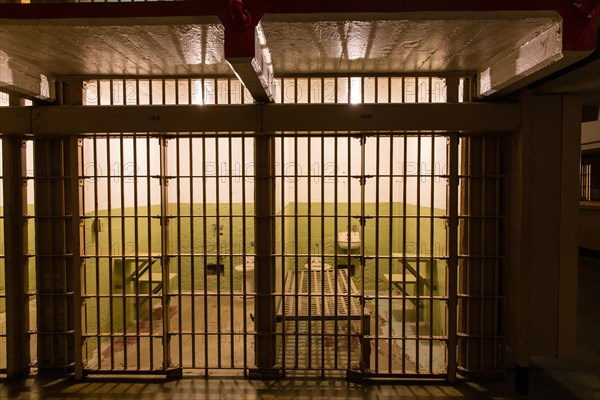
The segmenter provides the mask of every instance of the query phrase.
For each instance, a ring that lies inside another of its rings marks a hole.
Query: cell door
[[[329,376],[333,375],[445,377],[447,373],[449,333],[448,325],[449,269],[448,138],[431,134],[379,134],[352,136],[313,135],[309,136],[282,135],[276,139],[276,226],[278,242],[276,252],[279,275],[277,316],[278,344],[277,366],[289,374]]]

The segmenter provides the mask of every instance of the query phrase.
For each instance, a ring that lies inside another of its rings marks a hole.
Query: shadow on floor
[[[239,378],[218,377],[198,378],[185,376],[181,380],[166,381],[162,378],[114,377],[94,377],[78,382],[68,379],[55,379],[31,377],[17,382],[0,382],[0,399],[30,400],[131,399],[173,400],[226,399],[348,399],[492,399],[569,400],[573,399],[594,400],[600,399],[600,336],[600,257],[585,255],[580,258],[579,281],[578,348],[576,357],[561,359],[542,357],[533,357],[530,372],[530,396],[519,396],[514,393],[514,370],[507,368],[504,380],[480,382],[460,382],[454,386],[445,384],[420,384],[412,382],[388,384],[372,383],[356,383],[339,380],[302,379],[271,381],[252,381]]]

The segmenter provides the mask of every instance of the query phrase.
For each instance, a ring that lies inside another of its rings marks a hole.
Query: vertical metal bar
[[[234,226],[233,217],[233,168],[232,145],[232,139],[230,135],[228,138],[228,162],[229,166],[228,187],[228,199],[229,207],[228,211],[229,233],[229,267],[230,277],[229,281],[230,287],[229,291],[230,319],[230,348],[231,368],[235,367],[235,361],[234,357],[235,353],[235,347],[234,349],[235,340],[234,327],[235,329],[234,314],[234,297],[233,293],[234,289],[233,273],[234,275],[233,260],[234,249],[233,236],[233,230]],[[230,101],[230,80],[227,80],[228,85],[228,89],[227,93],[228,97],[228,104]],[[243,262],[244,270],[246,263],[244,258]]]
[[[160,170],[161,198],[160,202],[161,206],[161,247],[160,252],[161,256],[162,288],[162,318],[163,322],[162,331],[163,363],[163,369],[166,370],[170,367],[170,344],[169,325],[170,319],[169,310],[170,306],[169,285],[170,259],[168,255],[169,243],[169,227],[168,206],[169,202],[168,193],[169,176],[168,165],[168,138],[160,137]],[[152,286],[153,281],[150,274],[150,286]],[[163,98],[165,95],[163,80]]]
[[[147,260],[149,265],[148,270],[148,276],[151,277],[152,275],[153,253],[152,238],[152,212],[151,179],[156,177],[151,176],[151,167],[153,161],[151,155],[151,145],[152,143],[150,134],[147,134],[146,139],[146,153],[148,177],[147,182],[147,200],[148,226],[147,237],[148,249]],[[154,368],[154,342],[153,315],[152,310],[153,304],[152,285],[148,285],[149,287],[147,294],[148,298],[149,310],[148,314],[149,322],[149,344],[150,354],[149,367],[152,371]],[[136,276],[139,276],[139,269],[137,261],[136,264]],[[152,95],[150,99],[153,103]],[[152,83],[150,83],[150,87],[152,87]]]
[[[195,262],[196,258],[195,243],[195,232],[194,228],[195,224],[194,199],[194,154],[194,144],[197,142],[189,136],[188,143],[189,174],[190,175],[189,194],[190,202],[189,206],[190,222],[190,277],[191,281],[190,288],[191,293],[190,298],[191,306],[191,365],[194,369],[196,366],[196,339],[197,335],[196,324],[196,293],[195,282],[196,278],[195,271]],[[192,96],[190,85],[189,99],[191,103]]]
[[[246,194],[246,137],[241,137],[241,156],[242,168],[241,173],[242,209],[242,235],[243,265],[246,266],[247,248],[247,217]],[[244,377],[248,377],[248,321],[247,314],[248,292],[246,276],[247,272],[245,267],[242,279],[243,279],[242,286],[243,284],[243,344],[243,359]],[[242,104],[243,102],[243,87],[239,86],[242,91]]]
[[[338,275],[337,271],[338,267],[338,245],[334,244],[334,267],[336,271],[334,278],[334,330],[335,334],[334,339],[334,369],[338,370],[339,346],[339,329],[338,318],[339,320],[338,311],[339,298],[338,287]],[[336,135],[333,139],[334,147],[333,161],[334,173],[334,223],[334,235],[339,231],[339,225],[338,221],[339,215],[339,196],[338,192],[339,178],[338,173],[339,143],[338,138]],[[335,89],[334,96],[334,101],[337,105],[337,78],[335,78],[334,85]],[[348,268],[352,268],[349,265]]]
[[[312,320],[312,257],[313,259],[311,242],[312,238],[312,211],[311,202],[312,198],[311,183],[311,138],[307,136],[307,195],[308,199],[307,204],[307,238],[308,260],[308,289],[307,293],[308,323],[308,368],[312,368],[312,355],[313,343]]]
[[[449,169],[448,196],[447,203],[449,219],[448,220],[447,243],[448,253],[448,319],[447,324],[448,340],[447,353],[448,364],[447,368],[448,380],[453,383],[456,381],[457,364],[456,360],[457,352],[457,336],[458,284],[458,228],[459,222],[458,211],[459,189],[459,135],[456,133],[450,135],[447,162]],[[458,102],[459,96],[459,78],[446,78],[447,93],[446,97],[448,103],[454,103]]]
[[[485,271],[487,267],[488,261],[487,257],[488,253],[486,231],[487,220],[486,201],[486,140],[485,136],[481,136],[480,141],[480,148],[479,150],[481,166],[479,173],[481,174],[479,178],[481,183],[480,188],[480,224],[480,230],[481,234],[480,241],[481,250],[480,255],[480,262],[479,266],[481,271],[480,275],[479,290],[478,292],[480,297],[479,304],[479,336],[479,369],[483,370],[485,367],[484,361],[485,341],[486,337],[485,333],[486,319],[485,311],[486,295],[485,288],[486,276]]]
[[[279,152],[280,150],[281,166],[280,172],[281,202],[281,250],[282,258],[281,263],[282,267],[281,282],[282,293],[280,309],[282,310],[281,326],[282,338],[281,336],[282,352],[282,357],[281,362],[283,371],[285,371],[287,367],[286,347],[287,343],[286,319],[284,316],[286,308],[287,296],[289,295],[286,290],[287,261],[286,240],[286,212],[285,208],[286,194],[286,159],[285,148],[286,138],[282,136],[279,137],[280,147]],[[282,92],[281,97],[283,100],[283,83],[281,87]]]
[[[321,136],[320,146],[321,158],[321,174],[320,178],[321,184],[321,214],[320,218],[321,226],[321,234],[320,240],[322,245],[321,248],[321,264],[322,268],[321,279],[321,301],[322,313],[325,313],[325,304],[326,300],[325,295],[325,252],[326,254],[325,247],[326,242],[325,239],[325,204],[326,206],[325,197],[325,141],[324,136]],[[325,377],[325,319],[321,318],[321,356],[322,372],[321,370],[322,377]],[[337,266],[334,265],[334,275],[337,275]],[[321,94],[324,90],[321,79]]]
[[[202,157],[202,179],[203,183],[202,188],[202,196],[203,200],[202,205],[203,241],[203,290],[204,334],[204,357],[205,375],[208,376],[209,358],[209,349],[208,314],[208,295],[207,272],[208,254],[207,231],[207,208],[206,204],[207,194],[207,178],[206,169],[207,165],[206,158],[206,139],[203,135],[201,143],[202,147],[201,151]],[[202,79],[202,85],[204,88],[204,79]]]
[[[349,232],[351,228],[352,208],[352,145],[351,138],[347,136],[347,218],[347,228]],[[346,348],[347,354],[347,370],[352,370],[352,361],[351,342],[352,337],[350,312],[346,312],[346,339],[347,344]],[[347,306],[347,310],[350,310],[351,300],[351,290],[348,290],[345,301]],[[345,256],[347,265],[351,265],[350,249],[348,249]],[[348,102],[350,102],[350,78],[348,78]],[[360,266],[364,263],[363,250],[361,250]],[[361,234],[362,232],[362,215],[358,215],[361,226]]]
[[[178,349],[178,367],[183,367],[183,318],[182,277],[182,251],[181,247],[182,229],[181,193],[183,192],[181,181],[181,164],[183,157],[180,145],[182,138],[178,136],[175,140],[176,146],[176,176],[176,186],[178,195],[176,199],[177,236],[176,244],[177,248],[177,304],[178,332],[177,331]],[[176,101],[179,102],[179,96],[177,91]],[[190,229],[193,224],[190,216]],[[166,288],[170,293],[170,284]],[[191,179],[188,184],[192,186]],[[190,204],[194,201],[190,198]],[[195,315],[192,314],[192,321]],[[168,280],[170,281],[170,274]],[[177,84],[177,88],[180,86]]]
[[[273,211],[274,188],[273,181],[274,156],[273,137],[263,134],[255,137],[255,241],[256,255],[255,270],[256,296],[255,301],[256,351],[256,366],[262,374],[267,374],[274,365],[276,357],[275,316],[275,298],[273,294],[275,280],[274,261],[272,256],[274,236]]]
[[[82,363],[82,367],[81,374],[84,375],[84,366],[89,361],[88,344],[89,333],[88,328],[89,319],[88,314],[88,301],[90,300],[89,291],[90,280],[88,280],[88,252],[87,248],[90,238],[85,228],[85,224],[88,219],[88,209],[86,205],[88,202],[88,197],[86,196],[85,185],[86,180],[89,179],[85,165],[87,165],[87,159],[83,150],[85,144],[88,139],[81,139],[80,168],[79,178],[81,187],[80,198],[80,208],[79,217],[81,225],[81,263],[81,288],[80,292],[81,304],[81,321],[80,326],[82,355],[81,359]],[[79,379],[79,377],[76,370],[76,379]]]
[[[123,134],[120,132],[119,137],[120,165],[120,184],[121,232],[121,277],[120,275],[122,290],[121,296],[122,306],[123,331],[122,335],[123,345],[123,363],[124,369],[128,369],[129,366],[127,361],[127,306],[126,287],[125,260],[126,246],[125,248],[126,236],[125,203],[125,190],[124,181],[125,177],[124,164],[124,151]],[[123,81],[123,87],[125,88],[125,81]],[[126,101],[124,96],[124,105]],[[125,89],[123,95],[125,96]]]
[[[25,377],[29,372],[30,350],[27,332],[29,328],[28,270],[26,257],[28,240],[27,221],[24,217],[27,209],[27,186],[24,177],[26,173],[26,142],[20,138],[7,136],[2,138],[2,163],[4,202],[4,221],[5,281],[6,327],[6,352],[7,378],[14,379]]]
[[[221,320],[221,261],[222,257],[221,252],[221,228],[220,201],[220,177],[219,168],[220,164],[219,149],[220,138],[216,137],[214,141],[215,145],[215,190],[216,202],[215,206],[216,224],[215,228],[216,242],[216,261],[217,269],[216,278],[217,284],[216,288],[217,312],[217,361],[218,368],[222,368],[222,334],[221,329],[222,325]],[[215,78],[214,82],[215,86],[215,102],[218,102],[218,82]]]
[[[140,329],[140,293],[137,285],[134,285],[135,305],[135,331],[136,353],[136,368],[139,370],[141,366]],[[139,226],[139,211],[138,196],[133,196],[134,210],[133,209],[134,227],[134,248],[135,271],[136,277],[138,272],[139,250],[139,241],[140,237]],[[134,161],[133,178],[133,185],[134,193],[138,193],[138,170],[137,166],[138,154],[137,144],[139,139],[136,137],[133,138],[133,157]],[[136,79],[136,103],[139,104],[139,81]],[[149,174],[147,171],[146,175],[146,179],[149,179]],[[149,166],[147,165],[146,167],[148,172]]]
[[[100,314],[101,316],[100,285],[100,256],[99,233],[99,228],[100,223],[98,210],[99,206],[98,197],[99,199],[98,188],[98,155],[97,142],[98,138],[94,134],[93,141],[93,156],[94,176],[93,180],[94,184],[94,220],[97,225],[95,233],[95,282],[96,312],[96,341],[97,361],[98,369],[102,368],[102,349],[101,334],[102,328]]]
[[[108,299],[109,303],[109,322],[110,360],[110,369],[115,370],[114,357],[115,357],[114,350],[114,337],[115,333],[114,328],[114,319],[113,302],[114,298],[113,293],[113,263],[112,242],[113,244],[112,233],[112,192],[111,188],[112,184],[111,180],[112,176],[111,171],[112,167],[111,162],[111,140],[109,136],[106,136],[107,174],[107,211],[108,233],[108,257],[109,265],[108,267],[109,295]],[[113,92],[112,79],[110,82],[110,104],[113,105]]]
[[[334,332],[335,330],[334,343],[335,348],[334,357],[334,367],[336,370],[340,368],[338,364],[339,354],[339,339],[338,306],[339,302],[338,283],[338,277],[337,270],[339,262],[338,255],[338,247],[337,243],[334,247],[334,266],[336,270],[334,281]],[[339,232],[339,224],[338,220],[339,216],[339,195],[338,191],[339,185],[338,167],[339,151],[339,141],[338,136],[333,137],[334,147],[333,161],[334,173],[334,233]],[[338,94],[338,78],[334,78],[334,97],[333,101],[336,105],[339,101]]]
[[[402,373],[406,373],[406,346],[407,342],[406,337],[406,279],[407,247],[407,182],[408,178],[407,175],[408,135],[403,135],[403,178],[402,185],[403,207],[402,243],[403,247],[401,260],[402,264],[402,336],[402,356],[401,360],[402,367],[401,369]],[[402,80],[403,94],[403,100],[404,102],[405,85],[405,81],[403,76]],[[390,354],[392,354],[392,349],[390,344]]]
[[[392,346],[394,339],[393,331],[392,327],[393,323],[393,317],[392,312],[393,304],[392,291],[393,287],[392,280],[392,265],[394,261],[393,255],[394,235],[395,231],[394,227],[396,218],[395,214],[394,191],[394,181],[395,177],[394,168],[394,151],[396,139],[394,135],[389,137],[390,142],[389,151],[390,162],[389,193],[389,230],[388,245],[390,257],[388,261],[388,274],[390,278],[387,289],[387,295],[388,307],[387,311],[388,331],[387,346],[388,344],[388,357],[387,361],[388,365],[388,373],[392,373],[393,368],[392,361]],[[388,87],[391,87],[391,83],[388,77]],[[388,99],[391,99],[391,95],[388,91]],[[405,221],[404,216],[401,220]],[[403,182],[406,178],[402,178]],[[375,318],[379,318],[377,314]]]
[[[366,269],[365,246],[361,246],[361,263],[360,298],[361,302],[360,313],[361,311],[360,318],[361,323],[359,340],[362,348],[360,363],[360,370],[364,373],[370,360],[366,360],[365,337],[369,332],[365,331],[367,327],[365,323],[365,273]],[[364,238],[366,227],[366,185],[367,181],[366,170],[366,136],[361,136],[360,141],[361,146],[360,149],[361,153],[360,168],[360,176],[361,186],[360,197],[361,235]],[[364,101],[364,77],[362,78],[361,97],[362,98],[361,105]],[[350,309],[350,301],[348,304]],[[349,292],[351,291],[349,287]]]
[[[298,264],[299,259],[298,255],[299,251],[299,235],[298,212],[298,140],[297,136],[294,136],[294,214],[294,273],[297,278],[299,269]],[[294,294],[295,314],[295,360],[294,365],[297,369],[299,365],[299,358],[298,356],[301,350],[299,348],[299,334],[300,330],[299,323],[299,302],[298,293],[299,295],[298,279],[295,279],[295,289]],[[294,103],[297,103],[297,78],[295,81]]]
[[[415,345],[416,351],[415,355],[416,373],[420,374],[420,339],[421,335],[420,328],[420,322],[422,317],[421,308],[422,304],[421,296],[422,280],[420,267],[421,261],[421,206],[421,187],[422,171],[421,166],[422,158],[421,154],[422,148],[421,142],[422,138],[420,134],[417,137],[417,187],[416,191],[417,199],[416,237],[416,286],[415,290],[416,296],[416,300],[415,304],[416,308],[416,341]],[[416,96],[416,100],[418,103],[418,78],[415,78]]]
[[[457,338],[457,297],[458,257],[458,188],[459,184],[458,169],[458,153],[459,139],[458,134],[451,134],[450,138],[448,164],[450,168],[449,174],[448,199],[449,216],[448,239],[448,315],[448,380],[453,383],[456,379],[456,360]]]
[[[433,347],[434,325],[434,287],[436,283],[434,280],[434,268],[435,264],[434,260],[435,252],[434,225],[436,220],[435,215],[435,166],[437,165],[435,148],[436,144],[436,139],[434,133],[431,133],[431,144],[430,189],[430,235],[429,240],[430,244],[429,265],[428,271],[429,281],[429,357],[429,373],[433,374]],[[431,78],[429,78],[429,102],[431,102]]]
[[[495,192],[494,209],[495,213],[494,222],[494,288],[494,334],[497,338],[494,342],[494,356],[493,361],[494,368],[499,368],[501,364],[498,359],[499,351],[501,359],[503,354],[501,348],[502,340],[497,336],[502,334],[498,327],[500,314],[499,312],[502,302],[501,297],[502,293],[500,280],[502,275],[501,266],[501,247],[501,242],[503,239],[501,231],[501,212],[501,203],[503,200],[501,197],[502,192],[501,173],[502,175],[500,157],[501,159],[501,147],[503,143],[500,138],[496,138],[495,143],[496,154],[495,155]]]
[[[82,140],[75,136],[71,136],[68,141],[69,157],[69,177],[70,181],[69,190],[71,222],[69,239],[72,243],[72,260],[71,258],[72,276],[73,306],[73,329],[74,333],[73,342],[73,359],[75,366],[75,379],[83,379],[82,328],[82,313],[83,309],[82,302],[81,274],[82,266],[83,243],[81,241],[83,230],[82,220],[80,218],[80,212],[83,206],[82,198],[83,192],[83,182],[79,180],[83,170],[81,161],[82,159]],[[81,82],[72,84],[70,96],[70,103],[74,105],[80,105],[85,102],[84,95],[84,84]]]
[[[380,274],[379,270],[380,244],[380,186],[381,166],[380,159],[381,153],[380,138],[379,134],[376,138],[376,146],[375,187],[375,256],[375,294],[375,307],[374,318],[375,322],[374,327],[375,331],[374,348],[379,349],[379,320],[378,316],[379,310],[379,278]],[[379,372],[379,352],[375,351],[375,372]],[[375,98],[377,102],[377,80],[376,83],[376,93]]]

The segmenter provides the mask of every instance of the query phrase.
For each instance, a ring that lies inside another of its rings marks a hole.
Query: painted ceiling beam
[[[53,102],[56,97],[55,88],[56,86],[55,79],[40,72],[37,68],[22,61],[12,59],[0,50],[0,91],[22,98],[30,99],[36,101]]]
[[[520,122],[520,109],[518,104],[474,102],[470,103],[453,103],[355,104],[260,104],[234,105],[161,105],[139,106],[104,106],[0,107],[0,133],[8,135],[58,135],[104,133],[155,133],[166,134],[173,133],[203,135],[227,135],[233,132],[240,135],[264,132],[276,134],[280,132],[300,132],[335,135],[346,135],[350,132],[402,132],[435,131],[441,134],[449,132],[509,132],[518,130]]]
[[[269,58],[269,52],[264,35],[261,30],[260,21],[264,13],[264,3],[255,1],[229,0],[229,6],[219,12],[219,17],[224,27],[224,54],[227,62],[237,77],[248,90],[257,103],[270,103],[274,101],[273,92],[273,72]]]

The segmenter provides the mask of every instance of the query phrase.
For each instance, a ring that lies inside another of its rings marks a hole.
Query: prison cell
[[[32,310],[31,334],[44,356],[35,365],[43,368],[76,365],[84,373],[197,371],[206,375],[225,372],[247,374],[265,366],[285,374],[331,376],[359,374],[376,377],[450,377],[458,341],[459,364],[465,371],[497,367],[502,360],[503,240],[504,209],[502,199],[505,176],[501,137],[435,132],[355,132],[349,131],[199,132],[92,134],[28,141],[36,149],[25,157],[32,167],[23,173],[31,191],[35,185],[35,209],[23,213],[38,242],[27,251],[31,296],[57,312]],[[275,82],[275,98],[278,103],[426,103],[469,100],[470,85],[462,78],[452,99],[446,99],[447,78],[422,76],[360,77],[285,77]],[[253,100],[237,79],[217,77],[87,80],[81,102],[87,105],[246,104]],[[60,238],[48,243],[41,240],[51,232]],[[53,203],[41,201],[52,192]]]

